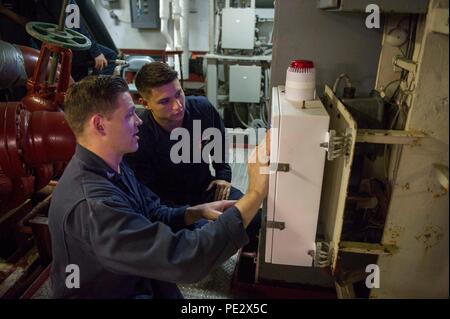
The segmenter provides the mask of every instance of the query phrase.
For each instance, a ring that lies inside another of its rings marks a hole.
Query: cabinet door
[[[325,241],[330,244],[330,265],[334,273],[336,264],[343,223],[345,206],[355,144],[357,127],[355,121],[342,103],[328,86],[325,86],[324,104],[330,116],[330,130],[334,130],[338,136],[346,136],[348,143],[344,155],[331,160],[326,160],[322,191],[319,220]]]

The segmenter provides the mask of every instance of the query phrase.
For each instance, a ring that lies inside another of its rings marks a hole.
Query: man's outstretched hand
[[[269,183],[269,170],[270,148],[270,131],[267,131],[265,137],[257,147],[253,151],[249,158],[247,167],[249,179],[248,180],[248,186],[246,194],[235,204],[236,208],[240,211],[244,226],[247,227],[256,214],[257,211],[265,197],[267,196]]]

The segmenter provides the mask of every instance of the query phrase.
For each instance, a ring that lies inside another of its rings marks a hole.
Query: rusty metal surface
[[[36,279],[30,286],[22,295],[19,299],[30,299],[34,298],[37,292],[44,286],[46,282],[49,278],[51,269],[51,265],[48,265]]]
[[[32,209],[30,213],[26,216],[26,220],[24,223],[30,225],[36,245],[38,249],[41,260],[41,262],[45,265],[50,263],[52,258],[51,243],[51,238],[48,226],[48,211],[50,204],[52,195],[50,194],[42,201]]]
[[[51,199],[51,191],[55,187],[54,183],[50,183],[47,187],[35,194],[32,199],[27,200],[24,204],[17,208],[0,216],[0,234],[4,235],[6,229],[7,232],[15,231],[15,237],[19,240],[16,244],[16,250],[7,257],[6,261],[0,263],[0,298],[24,298],[43,283],[42,277],[42,273],[46,267],[50,265],[51,259],[51,240],[47,220],[48,210]],[[19,237],[23,237],[21,241]]]
[[[370,243],[361,242],[357,242],[341,241],[339,245],[339,250],[345,252],[357,253],[361,254],[382,255],[391,255],[398,251],[398,247],[394,245],[385,245]]]
[[[371,298],[449,298],[449,199],[435,175],[433,164],[438,163],[448,165],[449,129],[448,121],[449,117],[448,92],[449,82],[448,71],[449,37],[431,32],[428,29],[431,22],[428,15],[419,28],[426,30],[417,39],[414,61],[418,61],[418,71],[416,75],[416,88],[412,97],[406,130],[419,130],[427,134],[428,138],[424,139],[420,146],[404,146],[399,155],[395,182],[382,242],[384,244],[393,244],[399,247],[398,252],[390,256],[380,256],[377,261],[380,268],[380,288],[371,290]],[[390,67],[388,57],[382,64],[387,71]],[[430,7],[438,5],[439,1],[430,1]]]
[[[0,277],[5,278],[0,283],[0,299],[7,299],[18,298],[28,286],[30,281],[33,281],[38,275],[35,270],[38,266],[37,262],[39,257],[37,250],[33,248],[26,253],[18,262],[13,264],[9,263],[5,263],[0,269],[6,270],[0,273]]]

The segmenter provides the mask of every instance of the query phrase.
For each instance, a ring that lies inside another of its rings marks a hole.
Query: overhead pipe
[[[172,0],[172,18],[174,22],[174,49],[177,50],[182,50],[182,45],[181,24],[180,26],[182,16],[180,0]]]
[[[166,51],[172,51],[174,48],[174,42],[169,32],[168,23],[170,16],[170,5],[171,1],[169,0],[160,0],[159,6],[160,10],[161,29],[160,30],[161,34],[165,37],[166,41]],[[169,57],[168,61],[169,65],[173,66],[173,58]]]
[[[215,30],[215,0],[210,0],[209,3],[209,53],[212,54],[215,52],[215,36],[214,38]]]
[[[189,61],[190,57],[189,46],[189,6],[189,0],[177,0],[180,1],[181,11],[180,25],[181,43],[181,50],[183,51],[182,56],[182,69],[183,79],[189,79]]]
[[[179,51],[183,50],[182,49],[182,44],[180,25],[181,15],[181,11],[180,0],[172,0],[172,12],[174,40],[174,50]],[[180,62],[178,54],[173,57],[174,61],[174,67],[177,72],[181,75],[182,74],[182,70],[180,70]]]

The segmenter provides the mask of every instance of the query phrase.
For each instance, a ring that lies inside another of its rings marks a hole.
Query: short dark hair
[[[135,84],[137,89],[141,96],[146,96],[151,94],[151,89],[156,88],[169,83],[176,79],[179,74],[174,70],[167,64],[163,62],[152,62],[144,65],[139,71],[136,76],[135,80]]]
[[[108,117],[116,110],[115,102],[118,94],[129,91],[128,86],[125,80],[119,77],[115,76],[99,75],[101,76],[90,76],[86,77],[69,88],[65,97],[64,107],[65,117],[75,136],[79,136],[83,132],[85,124],[89,117],[96,113]]]

